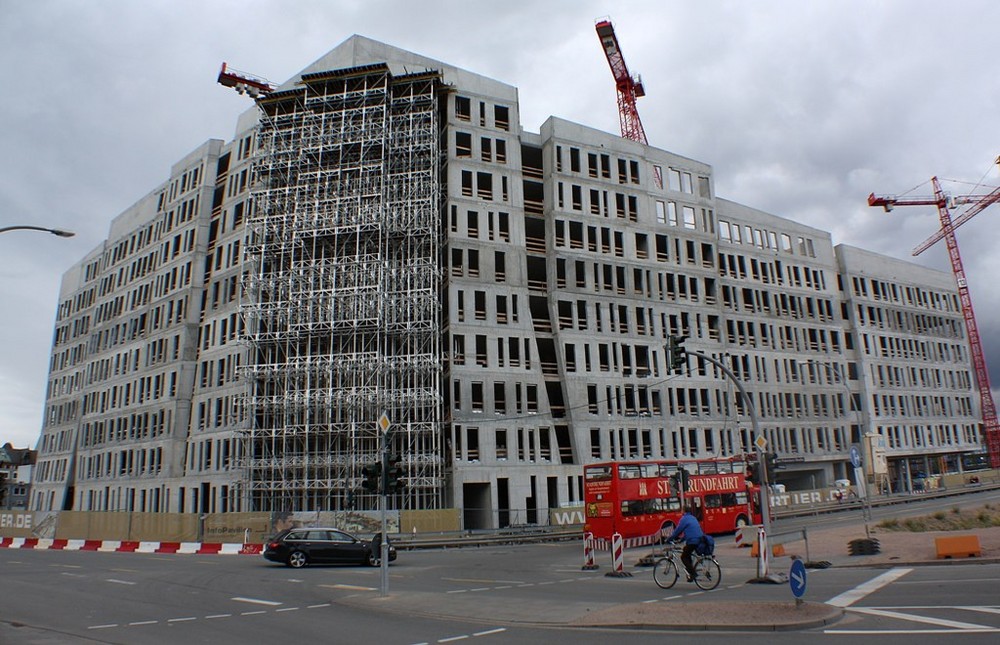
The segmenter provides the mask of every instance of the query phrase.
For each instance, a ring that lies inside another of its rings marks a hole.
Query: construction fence
[[[202,514],[62,511],[56,512],[0,511],[0,538],[27,538],[89,540],[114,540],[144,542],[183,542],[260,544],[283,529],[301,526],[333,526],[365,537],[381,531],[381,514],[376,511],[336,511],[261,513],[228,513]],[[387,532],[391,534],[460,531],[460,511],[456,509],[387,511],[386,516]]]

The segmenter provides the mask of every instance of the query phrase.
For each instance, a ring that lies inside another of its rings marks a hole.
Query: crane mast
[[[649,144],[637,110],[636,99],[645,95],[640,76],[631,76],[624,59],[612,24],[609,20],[605,19],[597,22],[595,28],[603,48],[616,83],[621,132],[622,137],[645,144]]]
[[[876,196],[873,192],[868,199],[869,206],[881,206],[888,212],[896,206],[919,206],[932,205],[937,207],[941,226],[940,230],[914,251],[915,256],[940,239],[945,240],[957,285],[962,311],[968,332],[971,356],[979,390],[985,433],[986,447],[992,468],[1000,468],[1000,426],[997,419],[995,403],[993,399],[988,371],[964,269],[954,232],[955,228],[1000,198],[999,190],[984,196],[964,196],[961,201],[974,204],[968,211],[953,222],[949,208],[949,199],[942,189],[937,177],[933,177],[934,197],[903,198],[894,196]]]

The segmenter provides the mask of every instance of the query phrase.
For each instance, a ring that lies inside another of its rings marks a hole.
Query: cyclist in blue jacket
[[[692,556],[704,533],[697,519],[693,513],[694,509],[691,505],[686,505],[682,516],[675,529],[667,540],[672,541],[683,535],[685,544],[680,558],[687,572],[687,580],[690,581],[694,579]]]

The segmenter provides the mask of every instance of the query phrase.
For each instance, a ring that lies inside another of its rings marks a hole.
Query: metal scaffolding
[[[248,386],[246,402],[250,509],[264,511],[378,509],[378,496],[361,492],[362,466],[378,461],[381,439],[377,421],[384,412],[393,424],[389,451],[402,457],[405,489],[389,498],[389,508],[442,508],[445,501],[442,419],[442,277],[439,261],[441,243],[439,73],[433,72],[394,77],[383,64],[304,75],[298,88],[261,97],[253,208],[247,223],[244,320],[250,363],[241,370]]]

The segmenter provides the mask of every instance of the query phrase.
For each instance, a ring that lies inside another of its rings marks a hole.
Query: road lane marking
[[[317,585],[320,587],[345,590],[366,591],[372,591],[377,590],[373,587],[353,585],[341,584],[334,584],[330,585],[326,584]]]
[[[848,610],[857,613],[865,614],[927,624],[964,630],[977,630],[992,629],[988,626],[935,618],[882,609],[869,608],[865,607],[853,607]]]
[[[232,614],[217,614],[215,615],[209,615],[204,618],[208,619],[216,619],[232,617]]]
[[[272,601],[242,597],[234,597],[230,600],[255,604],[270,606],[278,606],[284,603]]]
[[[895,635],[899,634],[908,635],[933,635],[956,634],[989,633],[1000,633],[1000,628],[987,628],[983,629],[920,629],[884,630],[824,630],[824,634],[845,635]]]
[[[105,624],[101,625],[89,626],[88,629],[102,629],[113,628],[118,627],[118,624]]]
[[[461,635],[452,637],[440,639],[436,642],[441,643],[449,643],[467,639],[470,637],[467,635]]]
[[[118,584],[129,585],[135,585],[136,583],[137,582],[119,580],[117,579],[107,579],[106,582]]]
[[[149,621],[145,621],[131,622],[127,624],[130,626],[139,626],[156,624],[159,622],[155,620],[150,620]]]
[[[198,618],[194,617],[184,617],[180,618],[167,619],[167,623],[184,622],[194,621]]]
[[[281,608],[276,610],[276,613],[281,612],[285,612],[296,611],[300,609],[299,607],[290,607],[288,608]]]
[[[870,580],[827,601],[827,604],[838,607],[845,608],[849,606],[911,572],[912,568],[895,568]]]
[[[332,605],[329,603],[322,603],[324,604],[309,605],[307,608],[309,609],[330,607]]]
[[[475,637],[485,636],[505,632],[507,628],[496,628],[494,629],[488,630],[480,632],[476,632],[472,634]]]
[[[240,615],[243,616],[256,615],[265,614],[268,612],[261,610],[259,611],[242,612]]]

